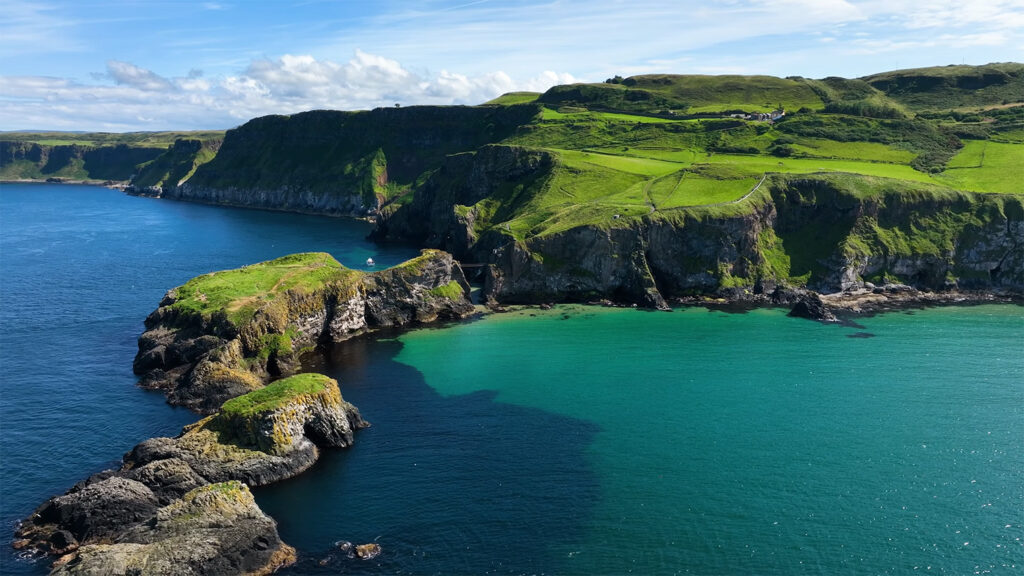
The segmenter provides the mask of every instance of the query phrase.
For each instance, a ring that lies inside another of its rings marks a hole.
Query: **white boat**
[[[366,261],[366,266],[371,267],[375,266],[375,263],[373,259],[372,258],[368,258]]]

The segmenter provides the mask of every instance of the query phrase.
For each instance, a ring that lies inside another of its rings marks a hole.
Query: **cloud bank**
[[[96,3],[67,0],[0,0],[0,129],[137,130],[229,127],[255,116],[319,108],[354,109],[413,104],[476,104],[511,90],[541,91],[554,84],[648,73],[719,73],[854,77],[901,68],[1024,60],[1024,0],[694,0],[389,0],[385,2],[338,2],[334,0],[247,3],[203,0],[176,0],[172,11],[167,3],[112,0]]]
[[[193,70],[185,77],[164,77],[126,61],[108,60],[105,73],[93,73],[90,84],[48,76],[0,76],[0,102],[15,104],[0,107],[0,126],[11,129],[61,129],[114,131],[180,129],[184,127],[228,128],[254,117],[271,114],[287,114],[314,109],[363,109],[400,104],[480,104],[508,91],[522,90],[543,91],[553,85],[578,81],[571,74],[546,71],[518,82],[502,71],[473,76],[442,70],[431,77],[411,71],[395,60],[357,50],[352,58],[343,64],[306,55],[284,55],[276,59],[254,59],[240,74],[207,79],[200,70]]]

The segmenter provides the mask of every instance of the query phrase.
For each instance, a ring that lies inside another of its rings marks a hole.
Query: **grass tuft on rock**
[[[298,398],[323,393],[332,380],[326,376],[314,373],[303,373],[276,381],[265,387],[227,401],[221,406],[221,414],[228,416],[249,417],[277,409]]]

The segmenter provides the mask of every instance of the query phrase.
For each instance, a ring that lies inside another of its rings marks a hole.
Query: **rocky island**
[[[300,355],[328,342],[339,342],[373,330],[462,317],[474,310],[466,297],[470,290],[461,269],[449,253],[428,249],[418,257],[393,268],[374,273],[366,273],[344,267],[326,253],[296,254],[234,270],[217,272],[201,276],[169,292],[145,322],[146,332],[141,336],[134,368],[143,387],[166,391],[169,402],[207,414],[217,409],[224,401],[259,388],[272,379],[296,372]]]
[[[56,555],[53,574],[267,574],[295,560],[295,551],[280,540],[275,522],[260,510],[248,489],[293,477],[315,464],[321,450],[351,446],[356,430],[368,426],[356,408],[343,400],[337,381],[319,374],[297,373],[299,354],[373,330],[463,317],[473,311],[463,273],[449,254],[427,249],[417,258],[374,274],[347,269],[325,253],[297,254],[239,269],[208,274],[170,291],[147,321],[135,367],[144,385],[165,389],[170,401],[210,415],[184,428],[178,437],[145,440],[124,455],[121,467],[95,474],[40,506],[17,530],[15,547]]]

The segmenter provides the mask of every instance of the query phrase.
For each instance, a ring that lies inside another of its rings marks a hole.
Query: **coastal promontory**
[[[342,341],[373,330],[464,317],[474,309],[468,298],[468,285],[457,262],[447,253],[427,249],[418,257],[378,273],[347,269],[326,253],[296,254],[239,269],[206,274],[170,291],[147,321],[135,367],[145,386],[166,390],[169,401],[209,415],[185,427],[177,437],[147,439],[126,453],[119,468],[97,473],[44,503],[18,526],[14,547],[57,556],[53,574],[267,574],[295,560],[295,551],[280,540],[275,521],[261,512],[248,489],[293,477],[314,465],[323,449],[343,448],[353,444],[356,431],[369,425],[354,406],[343,400],[337,381],[317,373],[300,373],[299,356],[321,345]]]
[[[338,342],[378,329],[463,317],[474,310],[468,299],[469,287],[458,264],[448,253],[428,249],[418,257],[393,268],[370,273],[346,268],[326,253],[297,254],[237,269],[206,274],[168,292],[157,309],[147,318],[134,365],[142,386],[165,391],[169,402],[208,414],[227,400],[259,388],[271,380],[297,372],[300,355],[326,343]]]
[[[17,546],[61,556],[56,565],[56,574],[189,574],[267,573],[294,560],[294,551],[280,540],[275,522],[259,509],[247,487],[267,484],[299,474],[314,463],[322,449],[349,447],[357,429],[368,426],[355,407],[343,400],[336,381],[320,374],[302,374],[283,379],[225,403],[218,412],[184,428],[176,438],[153,438],[138,445],[124,456],[121,467],[94,475],[40,506],[19,528]]]

